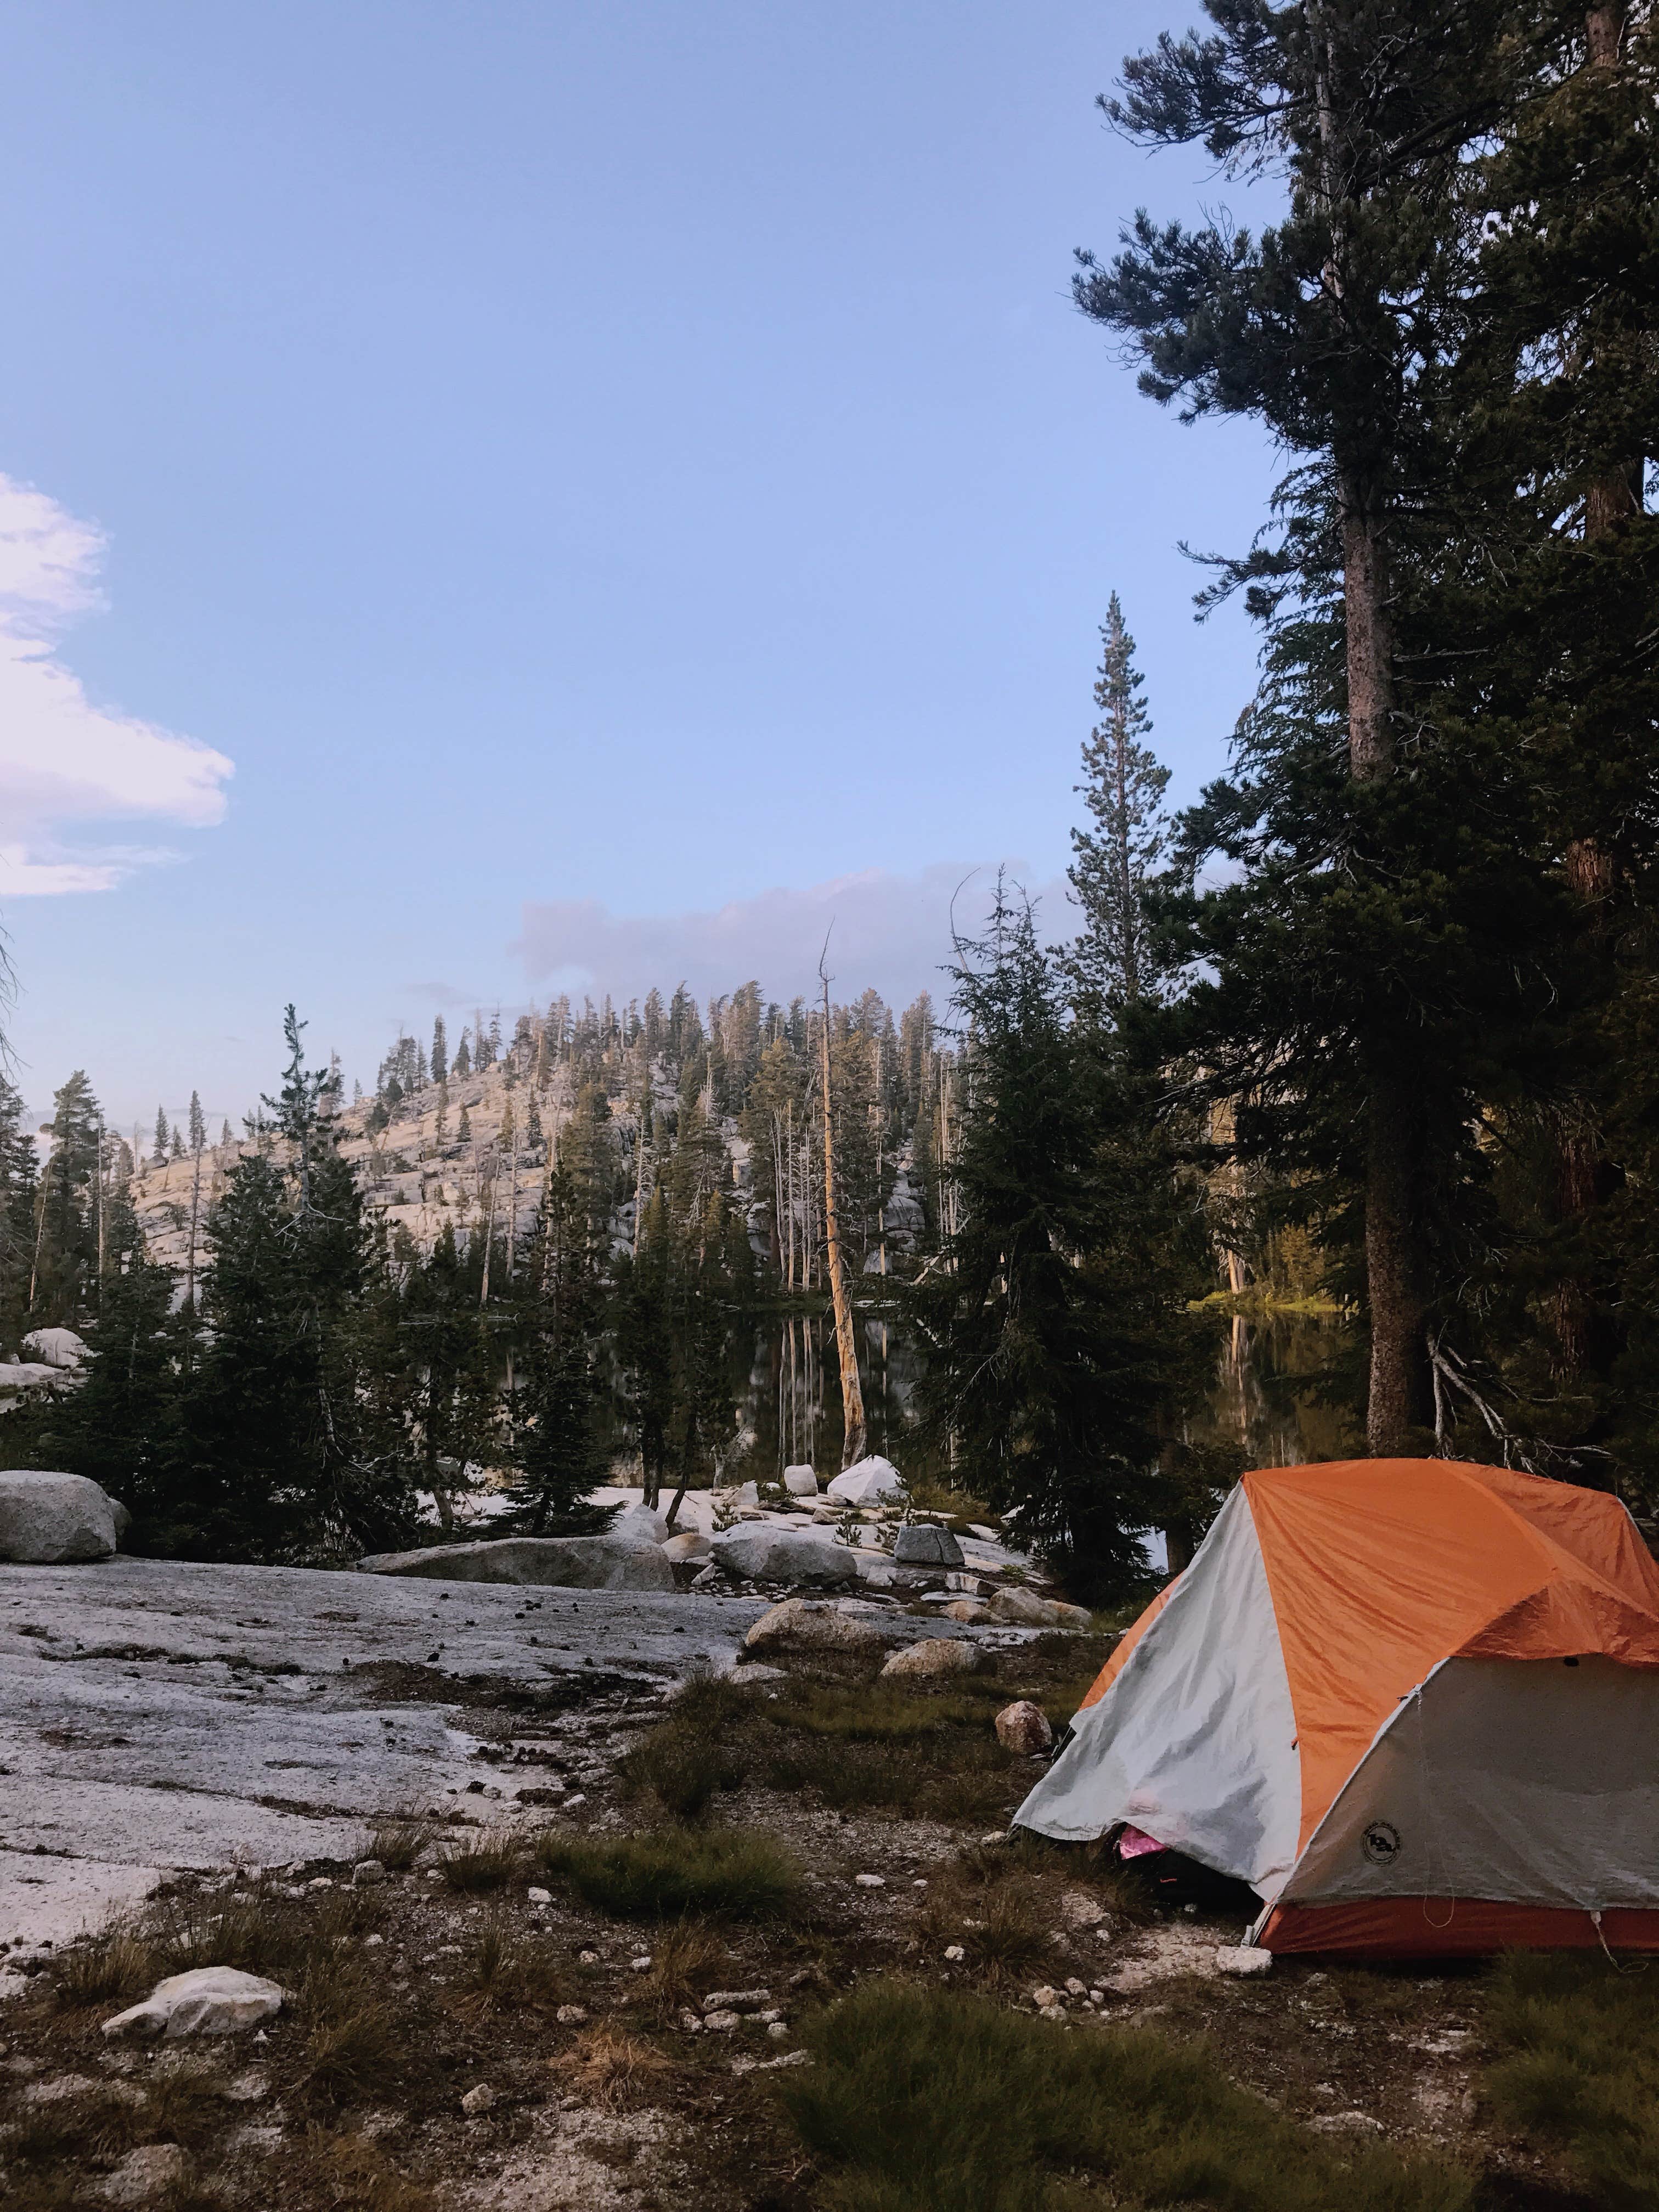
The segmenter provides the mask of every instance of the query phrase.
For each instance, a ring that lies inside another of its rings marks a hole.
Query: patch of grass
[[[301,2163],[319,2201],[355,2212],[432,2212],[434,2200],[430,2189],[398,2171],[378,2142],[365,2136],[313,2128],[305,2139]]]
[[[706,1926],[692,1923],[665,1926],[652,1940],[652,1969],[641,1978],[641,1995],[645,2002],[665,2017],[695,2003],[701,1991],[714,1987],[735,1985],[726,1978],[731,1964],[726,1945]]]
[[[520,1855],[518,1842],[510,1836],[483,1830],[441,1851],[438,1861],[446,1885],[455,1892],[469,1894],[488,1893],[503,1888],[519,1868]]]
[[[775,1726],[821,1738],[860,1741],[905,1743],[959,1729],[983,1731],[991,1717],[985,1700],[958,1694],[938,1694],[896,1682],[881,1682],[846,1688],[795,1677],[764,1710],[764,1718]]]
[[[568,2050],[550,2063],[586,2104],[603,2111],[616,2112],[648,2095],[671,2069],[671,2061],[651,2044],[607,2021],[583,2030]]]
[[[1003,2010],[988,2000],[890,1982],[869,1984],[805,2026],[803,2039],[816,2064],[777,2078],[779,2095],[806,2146],[828,2176],[821,2202],[836,2212],[1061,2212],[1065,2206],[1223,2208],[1230,2212],[1468,2212],[1474,2200],[1468,2178],[1432,2161],[1405,2160],[1386,2148],[1328,2144],[1230,2082],[1206,2051],[1145,2031],[1073,2030]]]
[[[432,1836],[432,1823],[419,1814],[397,1814],[380,1822],[371,1832],[366,1856],[380,1861],[389,1872],[404,1873],[411,1870]]]
[[[1489,1985],[1486,2026],[1500,2054],[1483,2078],[1485,2096],[1508,2126],[1559,2147],[1609,2212],[1652,2212],[1659,2204],[1659,1972],[1616,1971],[1599,1952],[1591,1954],[1514,1953],[1498,1963]]]
[[[126,2005],[146,1995],[160,1975],[156,1972],[153,1947],[130,1928],[117,1928],[80,1941],[57,1955],[52,1970],[52,1986],[58,2001],[68,2006]]]
[[[332,1990],[331,2002],[318,2005],[307,2032],[303,2082],[308,2093],[328,2106],[379,2101],[393,2087],[402,2069],[404,2057],[404,2030],[393,2007],[369,1989],[361,1985],[348,1993]]]
[[[743,1830],[676,1829],[613,1838],[569,1838],[545,1832],[536,1844],[538,1863],[548,1876],[572,1890],[586,1902],[618,1918],[676,1920],[696,1914],[755,1921],[781,1917],[799,1903],[802,1889],[801,1872],[790,1853],[769,1838]]]
[[[740,1741],[742,1728],[755,1712],[754,1692],[723,1678],[705,1675],[690,1680],[661,1720],[623,1760],[621,1769],[625,1784],[633,1790],[649,1794],[672,1816],[684,1820],[702,1816],[717,1792],[738,1787],[747,1773]]]

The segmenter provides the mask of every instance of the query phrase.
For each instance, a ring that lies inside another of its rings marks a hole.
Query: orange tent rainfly
[[[1442,1461],[1370,1461],[1261,1470],[1243,1477],[1188,1567],[1127,1633],[1085,1701],[1070,1741],[1015,1816],[1020,1824],[1060,1840],[1093,1840],[1122,1823],[1255,1888],[1265,1906],[1252,1938],[1270,1950],[1409,1955],[1487,1952],[1510,1945],[1659,1948],[1659,1571],[1625,1507],[1611,1496],[1504,1470]]]

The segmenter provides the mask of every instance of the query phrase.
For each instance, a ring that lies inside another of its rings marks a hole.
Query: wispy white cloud
[[[89,826],[137,817],[200,829],[222,819],[232,762],[206,745],[132,717],[97,706],[55,652],[63,631],[102,603],[97,580],[106,546],[101,532],[40,493],[0,475],[0,811],[9,835],[0,851],[0,896],[46,896],[111,890],[138,867],[175,857],[165,848],[84,841]]]
[[[532,979],[545,988],[611,993],[623,1000],[684,981],[699,998],[729,991],[751,977],[760,980],[767,996],[781,1001],[816,993],[818,959],[830,934],[827,964],[840,998],[873,986],[892,1004],[902,1005],[927,989],[941,1003],[949,997],[952,912],[957,933],[971,937],[981,926],[996,883],[997,864],[940,863],[911,875],[871,870],[802,888],[776,887],[715,909],[672,915],[617,915],[593,899],[526,902],[516,951]],[[1018,861],[1008,861],[1009,876],[1030,891],[1046,937],[1067,935],[1076,922],[1066,904],[1065,882],[1032,883]]]

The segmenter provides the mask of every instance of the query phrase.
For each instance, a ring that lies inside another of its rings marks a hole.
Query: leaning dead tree
[[[866,1431],[852,1315],[840,1241],[834,1154],[829,979],[821,954],[819,970],[823,993],[823,1024],[821,1035],[821,1076],[823,1097],[826,1249],[835,1322],[844,1419],[843,1469],[866,1457]]]

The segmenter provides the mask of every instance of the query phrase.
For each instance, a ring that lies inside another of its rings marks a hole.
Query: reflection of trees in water
[[[1192,1425],[1194,1441],[1231,1442],[1242,1447],[1250,1466],[1274,1466],[1346,1455],[1364,1448],[1344,1408],[1325,1402],[1326,1379],[1345,1346],[1346,1334],[1339,1322],[1297,1316],[1253,1319],[1236,1313],[1218,1319],[1213,1384],[1207,1419]]]
[[[823,1477],[839,1470],[844,1431],[832,1318],[828,1315],[794,1314],[757,1326],[740,1410],[750,1473],[776,1475],[787,1464],[812,1464]],[[890,1318],[862,1318],[857,1329],[860,1369],[870,1451],[898,1459],[904,1449],[906,1416],[915,1384],[915,1353]]]

